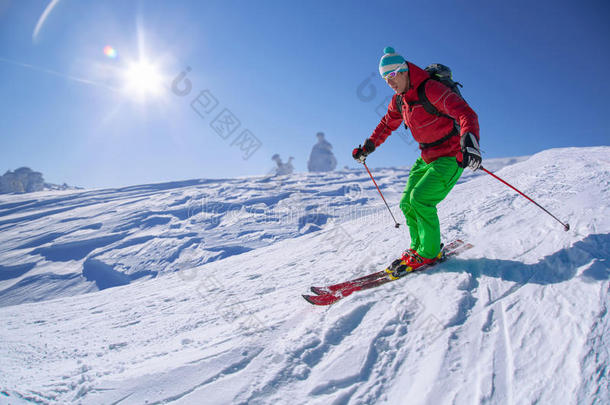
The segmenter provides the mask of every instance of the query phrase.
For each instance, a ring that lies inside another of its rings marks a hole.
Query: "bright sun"
[[[139,99],[147,97],[160,95],[163,89],[163,81],[162,76],[156,66],[146,61],[140,61],[129,64],[124,74],[125,90],[129,95]]]

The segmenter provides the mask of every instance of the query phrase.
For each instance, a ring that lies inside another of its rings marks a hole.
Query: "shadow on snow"
[[[572,279],[580,266],[591,264],[582,274],[587,280],[595,281],[610,280],[610,234],[592,234],[568,248],[559,251],[543,258],[535,264],[527,264],[517,261],[480,258],[481,259],[453,259],[432,272],[464,272],[464,268],[476,280],[482,275],[498,278],[524,285],[530,283],[544,285],[563,282]]]

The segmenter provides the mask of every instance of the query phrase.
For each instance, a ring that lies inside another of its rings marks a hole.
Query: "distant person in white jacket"
[[[332,145],[324,139],[324,132],[317,132],[318,143],[313,146],[308,163],[308,170],[311,172],[325,172],[332,171],[336,168],[337,162],[332,150]]]

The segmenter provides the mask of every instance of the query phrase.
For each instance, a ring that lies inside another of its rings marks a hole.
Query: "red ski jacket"
[[[421,155],[425,162],[429,163],[440,157],[458,156],[461,161],[460,137],[454,136],[439,145],[423,148],[421,144],[427,144],[435,142],[448,135],[454,129],[454,121],[447,117],[434,115],[426,112],[422,105],[418,104],[412,106],[408,104],[418,101],[417,89],[420,84],[430,76],[426,71],[407,61],[410,86],[405,93],[394,95],[388,107],[388,111],[373,132],[370,138],[377,146],[381,145],[393,131],[397,129],[403,121],[410,128],[412,136],[420,145]],[[440,112],[453,118],[459,127],[460,135],[470,131],[479,139],[479,130],[478,117],[465,101],[445,85],[435,80],[428,80],[425,84],[425,92],[429,100]],[[397,97],[403,97],[402,111],[398,111]]]

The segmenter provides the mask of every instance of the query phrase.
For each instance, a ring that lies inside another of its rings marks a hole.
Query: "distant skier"
[[[332,171],[336,168],[337,162],[332,150],[332,145],[324,139],[324,132],[318,132],[317,135],[318,141],[312,149],[308,162],[308,170],[311,172],[325,172]]]
[[[272,160],[276,162],[277,167],[275,169],[275,174],[278,175],[289,175],[293,173],[294,169],[293,165],[292,164],[293,157],[289,157],[289,158],[288,162],[284,163],[282,161],[279,155],[280,154],[275,154],[272,156]]]
[[[410,128],[412,136],[420,145],[421,155],[412,166],[400,205],[406,219],[411,239],[410,249],[404,252],[401,258],[407,267],[407,271],[412,271],[423,265],[433,263],[441,257],[440,226],[436,207],[448,194],[460,177],[465,166],[477,171],[482,160],[479,148],[479,127],[477,115],[456,92],[437,80],[431,80],[428,72],[407,61],[392,48],[387,46],[379,64],[379,72],[396,94],[392,98],[387,112],[369,138],[352,152],[353,158],[363,164],[366,157],[385,141],[388,136],[403,123]]]

